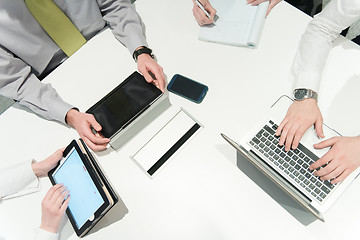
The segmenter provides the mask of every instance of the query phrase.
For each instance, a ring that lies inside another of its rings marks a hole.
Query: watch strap
[[[134,58],[135,62],[137,62],[138,56],[142,54],[146,54],[150,55],[150,57],[154,58],[153,54],[151,49],[145,46],[142,46],[142,47],[134,51],[133,56],[133,60]]]
[[[294,99],[300,101],[306,99],[310,99],[308,98],[315,99],[317,102],[318,98],[318,95],[316,91],[310,89],[300,88],[294,90]]]

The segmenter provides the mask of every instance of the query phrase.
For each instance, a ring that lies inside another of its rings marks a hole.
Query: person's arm
[[[114,35],[120,42],[126,46],[131,55],[138,47],[143,46],[149,47],[148,46],[145,36],[145,28],[142,22],[140,17],[133,7],[129,0],[97,0],[99,7],[104,19],[109,25]]]
[[[39,182],[31,167],[33,160],[29,161],[25,161],[11,166],[6,168],[0,169],[0,199],[6,199],[21,196],[38,191]]]
[[[206,25],[214,23],[214,18],[216,14],[216,9],[213,8],[209,1],[210,0],[199,0],[205,11],[206,11],[209,13],[210,19],[198,5],[195,1],[196,0],[193,0],[193,14],[196,20],[200,26]]]
[[[35,230],[34,240],[58,240],[59,238],[59,233],[55,233],[44,230],[39,227],[39,228]]]
[[[42,83],[32,72],[31,67],[21,60],[0,46],[0,94],[18,101],[21,105],[26,106],[34,112],[49,120],[56,120],[63,123],[66,123],[75,128],[75,129],[93,151],[97,151],[105,149],[109,139],[96,136],[92,134],[90,126],[92,126],[97,130],[101,130],[100,125],[94,120],[92,115],[84,113],[76,114],[71,114],[75,111],[73,106],[63,101],[51,85]]]
[[[145,36],[145,29],[140,17],[133,7],[129,0],[97,0],[101,12],[104,20],[108,22],[114,35],[121,43],[125,45],[131,54],[133,56],[134,51],[144,46],[148,47]],[[137,63],[139,72],[143,74],[147,82],[153,82],[160,90],[164,91],[165,81],[163,70],[157,62],[147,54],[141,54],[138,59]],[[151,72],[152,76],[148,73]]]
[[[294,89],[304,88],[318,92],[320,83],[321,75],[334,40],[338,37],[341,31],[360,18],[360,2],[349,0],[334,0],[327,5],[322,12],[315,16],[308,26],[301,40],[292,68],[292,72],[295,82]],[[322,126],[322,116],[316,102],[311,99],[300,101],[295,101],[289,109],[284,119],[277,130],[276,134],[281,135],[279,143],[281,145],[285,144],[285,149],[296,148],[301,138],[308,128],[315,124],[316,131],[319,137],[324,137]]]
[[[360,2],[349,0],[334,0],[329,3],[309,24],[302,38],[298,48],[292,68],[292,72],[295,82],[294,88],[306,88],[311,89],[317,92],[319,88],[321,76],[330,50],[332,47],[334,40],[340,35],[341,31],[349,26],[360,18]]]
[[[63,151],[65,149],[59,149],[53,154],[44,160],[39,162],[35,162],[34,160],[22,162],[6,168],[0,170],[0,198],[11,198],[20,196],[34,192],[38,190],[38,178],[44,176],[52,169],[56,166],[58,162],[62,157]]]
[[[45,84],[39,81],[39,80],[32,71],[31,67],[1,46],[0,47],[0,94],[15,100],[20,104],[30,109],[36,113],[47,119],[60,121],[64,123],[66,114],[73,106],[63,101],[52,86],[49,84]]]

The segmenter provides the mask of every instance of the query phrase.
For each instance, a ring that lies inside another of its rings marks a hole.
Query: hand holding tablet
[[[49,172],[48,175],[53,185],[57,186],[61,184],[65,187],[56,188],[61,192],[53,195],[63,197],[62,200],[66,198],[68,191],[71,193],[71,200],[66,200],[61,207],[68,204],[66,212],[71,223],[77,235],[81,237],[85,235],[104,215],[118,201],[118,197],[111,187],[101,170],[97,162],[87,148],[84,142],[81,139],[76,141],[74,139],[71,143],[64,151],[63,158],[56,167]],[[56,202],[59,204],[54,207],[60,206],[61,202]]]

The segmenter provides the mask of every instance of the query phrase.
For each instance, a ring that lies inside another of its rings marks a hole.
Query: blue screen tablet
[[[59,166],[52,175],[56,183],[61,183],[69,190],[71,198],[68,207],[74,219],[76,224],[79,229],[85,224],[87,220],[92,218],[94,213],[105,203],[101,195],[93,181],[86,167],[80,157],[77,151],[73,148],[65,158],[63,162]]]

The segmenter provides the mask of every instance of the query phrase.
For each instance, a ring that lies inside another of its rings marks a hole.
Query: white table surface
[[[197,36],[199,28],[192,15],[192,2],[183,0],[138,0],[135,5],[146,26],[149,45],[154,51],[169,81],[174,74],[179,73],[208,85],[209,91],[202,104],[196,104],[170,93],[170,99],[173,107],[183,107],[205,127],[179,151],[153,179],[149,178],[130,158],[161,125],[161,117],[147,127],[117,152],[110,150],[95,154],[122,199],[84,239],[207,239],[358,239],[360,222],[359,190],[360,182],[356,180],[325,215],[325,223],[318,220],[299,206],[251,165],[237,156],[236,151],[221,138],[220,133],[224,132],[240,138],[260,119],[280,95],[289,93],[291,88],[290,69],[300,38],[311,18],[284,2],[279,3],[272,11],[266,21],[258,49],[240,48],[198,41]],[[62,98],[84,111],[116,86],[137,68],[127,49],[117,42],[110,31],[106,30],[91,40],[45,80],[55,87]],[[320,105],[326,123],[345,135],[358,135],[360,114],[351,108],[357,101],[357,90],[360,84],[360,51],[358,46],[340,37],[331,53],[324,74],[324,80],[320,93]],[[2,135],[0,139],[2,167],[31,158],[42,160],[78,136],[76,131],[56,122],[46,121],[20,107],[13,107],[0,116],[0,123]],[[40,225],[41,211],[41,201],[51,184],[44,178],[39,192],[22,197],[0,202],[0,239],[31,239],[34,229]],[[78,239],[67,220],[61,234],[61,239]]]

